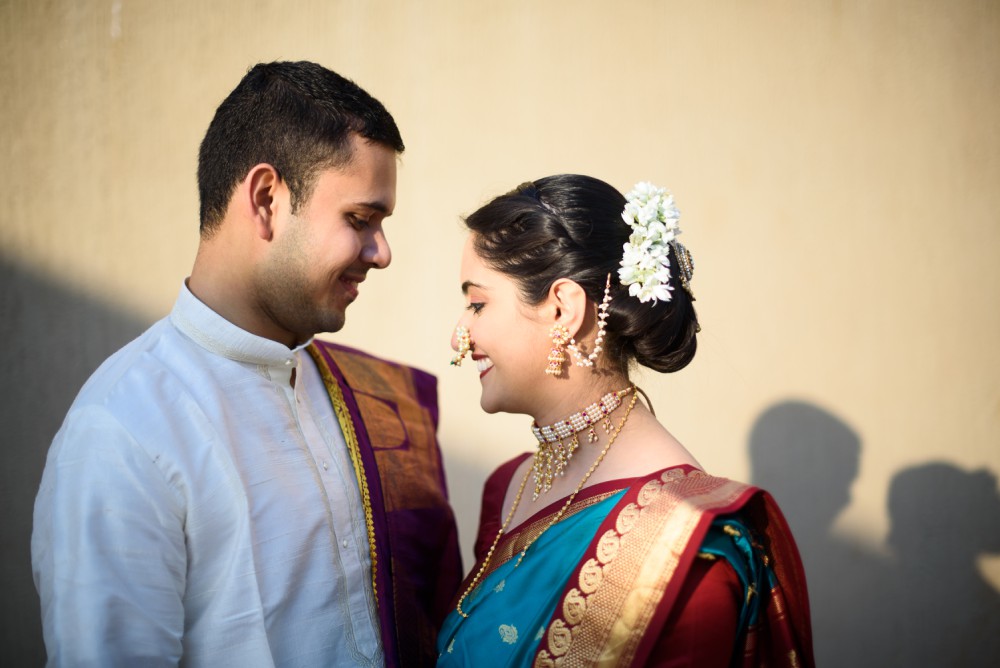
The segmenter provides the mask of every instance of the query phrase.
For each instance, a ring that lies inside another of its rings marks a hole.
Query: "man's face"
[[[322,171],[317,175],[312,194],[296,214],[279,212],[274,223],[274,235],[268,252],[257,268],[254,277],[255,302],[262,315],[273,326],[274,338],[291,346],[302,343],[317,333],[338,331],[344,326],[346,307],[357,298],[359,285],[371,268],[385,268],[391,260],[391,254],[383,229],[383,222],[394,210],[396,182],[396,155],[393,149],[352,135],[353,158],[349,164]]]

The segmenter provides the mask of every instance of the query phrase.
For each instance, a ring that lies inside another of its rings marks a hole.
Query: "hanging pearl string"
[[[609,273],[606,280],[606,284],[602,301],[598,308],[598,332],[594,344],[594,349],[590,354],[585,356],[580,349],[578,344],[575,340],[575,338],[571,338],[566,348],[575,359],[575,365],[582,367],[593,367],[602,349],[602,345],[604,341],[606,332],[606,322],[608,315],[608,310],[611,299],[610,286],[611,274]]]

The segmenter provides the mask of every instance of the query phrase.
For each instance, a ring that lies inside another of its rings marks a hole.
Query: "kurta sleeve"
[[[115,418],[99,407],[87,407],[69,415],[53,445],[35,504],[32,555],[34,579],[40,596],[44,631],[50,666],[176,666],[181,657],[184,626],[183,595],[185,587],[186,561],[183,512],[178,491],[170,487],[154,461],[156,454],[145,452]]]

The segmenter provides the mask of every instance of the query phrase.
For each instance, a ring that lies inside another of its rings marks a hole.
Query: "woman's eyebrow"
[[[461,287],[463,295],[467,294],[469,289],[474,287],[485,290],[489,289],[484,286],[471,281],[464,281]]]

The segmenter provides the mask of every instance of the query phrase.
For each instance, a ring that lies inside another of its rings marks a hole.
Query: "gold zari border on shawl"
[[[706,511],[730,506],[747,490],[746,485],[693,471],[687,474],[678,469],[668,469],[659,477],[647,481],[638,493],[637,499],[620,510],[613,529],[607,531],[585,556],[590,556],[580,569],[577,585],[564,595],[546,632],[544,648],[538,652],[534,665],[538,668],[629,665],[694,533]]]
[[[332,405],[342,431],[355,472],[361,494],[370,552],[372,585],[374,599],[377,606],[377,556],[372,505],[363,461],[361,457],[359,444],[349,410],[339,385],[322,354],[311,343],[306,349],[314,360],[331,399]]]

